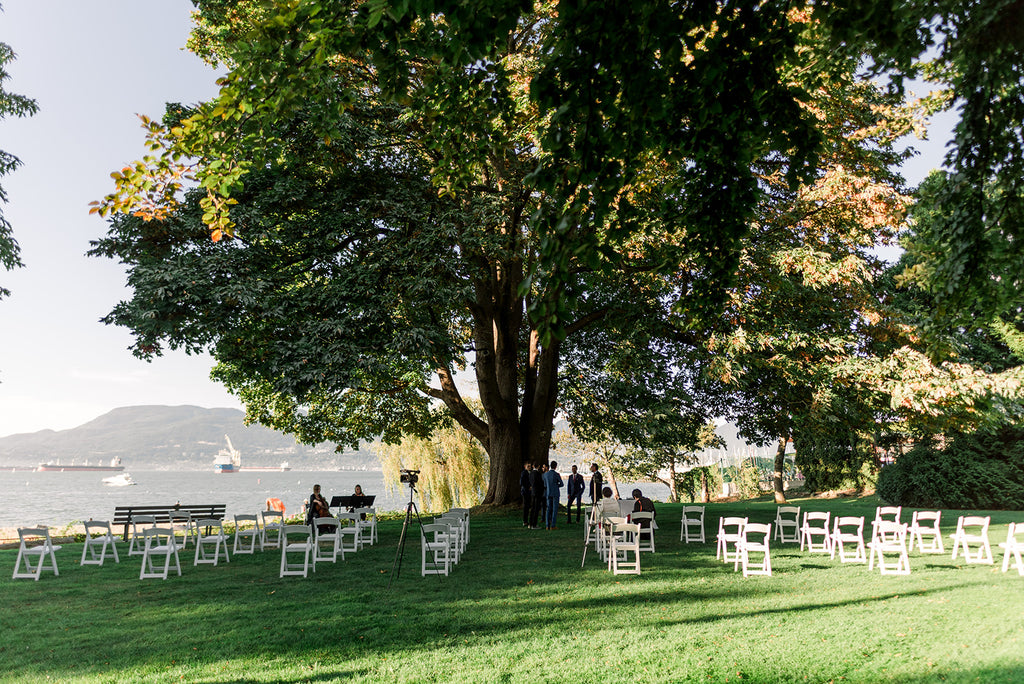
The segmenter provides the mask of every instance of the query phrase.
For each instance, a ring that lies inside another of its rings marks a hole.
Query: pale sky
[[[131,356],[129,332],[97,322],[125,295],[123,268],[111,260],[84,257],[89,241],[105,234],[105,220],[88,214],[88,204],[113,190],[110,172],[143,155],[143,135],[136,113],[160,118],[166,101],[195,102],[214,95],[216,74],[194,56],[182,50],[190,25],[191,3],[186,0],[5,0],[0,18],[0,40],[11,45],[17,55],[5,88],[36,99],[40,110],[33,118],[0,121],[0,147],[20,157],[24,166],[0,180],[10,196],[4,212],[13,226],[26,268],[0,273],[0,280],[13,294],[0,302],[0,435],[75,427],[119,406],[154,404],[240,407],[238,401],[208,377],[211,359],[175,354],[147,363]]]
[[[151,404],[241,407],[236,399],[208,378],[212,360],[173,353],[147,364],[130,355],[130,333],[98,322],[126,293],[123,267],[111,261],[84,257],[89,241],[106,233],[106,221],[88,214],[88,204],[113,190],[109,173],[142,156],[144,138],[136,114],[160,118],[166,102],[192,103],[214,96],[216,74],[183,48],[190,26],[191,3],[185,0],[4,0],[0,21],[0,41],[9,43],[17,54],[6,89],[37,99],[40,110],[36,117],[0,121],[0,148],[21,157],[24,167],[0,180],[10,196],[4,211],[21,246],[26,268],[0,273],[0,280],[13,294],[0,302],[0,437],[16,433],[73,428],[119,406]],[[942,140],[916,145],[925,152],[905,173],[913,183],[941,162]]]

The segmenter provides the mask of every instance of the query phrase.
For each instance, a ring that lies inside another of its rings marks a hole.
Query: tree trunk
[[[710,496],[708,480],[708,471],[707,467],[701,467],[701,472],[700,476],[701,484],[701,503],[710,503]]]
[[[774,497],[777,504],[783,504],[787,503],[784,490],[785,449],[788,440],[786,436],[780,436],[775,460],[773,478]]]

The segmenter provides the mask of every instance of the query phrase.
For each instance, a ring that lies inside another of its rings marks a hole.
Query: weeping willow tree
[[[451,426],[436,428],[427,439],[408,435],[398,444],[377,444],[375,449],[384,470],[386,488],[389,493],[407,485],[400,482],[400,471],[404,469],[420,471],[416,487],[419,508],[423,511],[440,511],[455,507],[469,507],[481,503],[486,492],[489,467],[486,453],[477,441],[461,428]]]

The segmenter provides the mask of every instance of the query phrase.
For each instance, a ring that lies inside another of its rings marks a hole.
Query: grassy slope
[[[474,515],[470,548],[450,577],[421,577],[418,534],[409,538],[400,575],[387,591],[401,521],[382,521],[380,543],[334,565],[320,565],[314,577],[278,579],[278,552],[233,557],[229,565],[193,567],[191,549],[182,555],[183,577],[140,581],[138,556],[99,568],[78,566],[81,544],[66,544],[58,554],[61,576],[11,581],[15,550],[0,551],[0,591],[6,605],[0,619],[0,681],[370,682],[705,681],[1024,682],[1024,579],[1014,572],[1002,574],[996,566],[967,565],[948,556],[912,555],[910,577],[885,576],[788,546],[774,548],[774,576],[744,578],[714,559],[714,546],[679,543],[679,507],[661,504],[656,555],[644,554],[642,576],[611,576],[591,552],[582,569],[582,528],[563,524],[555,531],[523,529],[514,511]],[[707,527],[711,540],[720,515],[743,514],[767,523],[774,518],[775,505],[764,501],[709,505]],[[810,509],[873,517],[875,498],[794,502]],[[995,512],[990,537],[994,545],[1005,538],[1005,524],[1024,514]],[[952,532],[958,511],[943,512],[943,530]]]

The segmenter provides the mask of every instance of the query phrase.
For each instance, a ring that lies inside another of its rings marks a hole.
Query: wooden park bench
[[[226,510],[226,504],[186,505],[182,504],[172,504],[168,505],[128,505],[115,507],[112,526],[123,525],[124,529],[123,540],[129,541],[131,518],[135,515],[151,515],[156,517],[158,523],[170,523],[170,513],[181,512],[189,512],[193,520],[205,518],[224,519]]]

